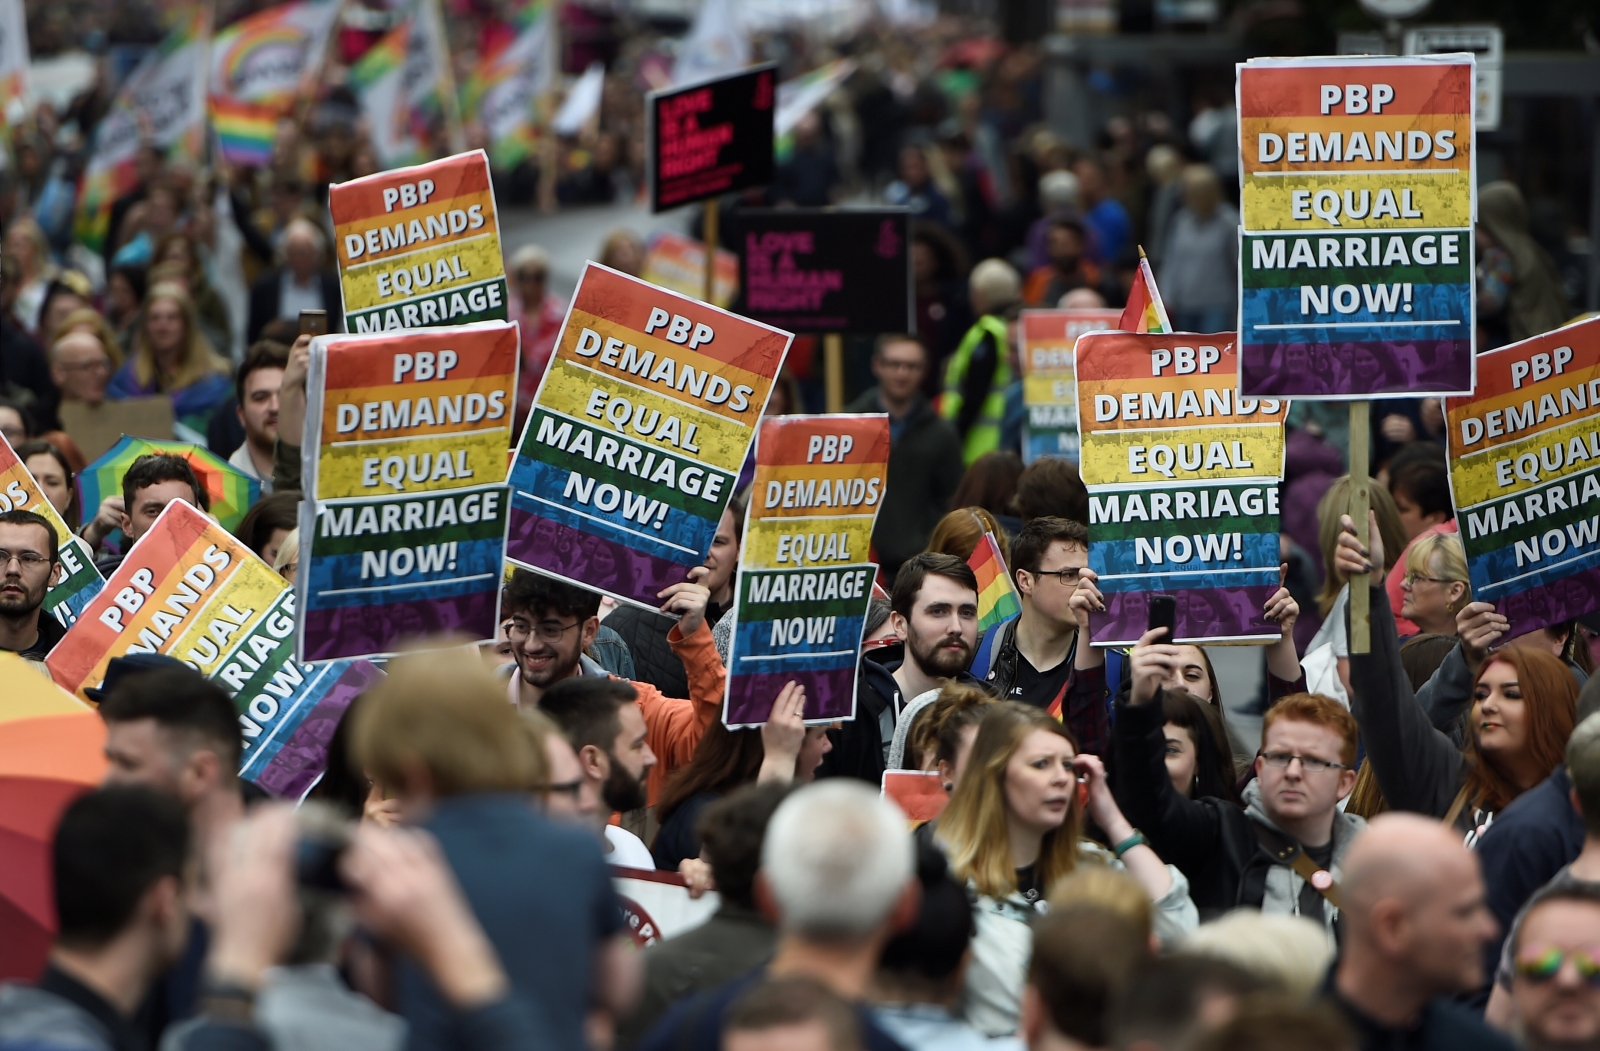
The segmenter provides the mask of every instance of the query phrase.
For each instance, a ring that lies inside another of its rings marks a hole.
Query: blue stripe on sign
[[[1200,572],[1216,570],[1277,567],[1279,563],[1279,537],[1277,533],[1242,533],[1239,558],[1234,556],[1233,533],[1185,534],[1176,536],[1114,541],[1091,541],[1089,549],[1089,566],[1099,576],[1156,572]],[[1186,553],[1190,556],[1183,562],[1169,561],[1173,557],[1180,557]],[[1201,552],[1213,557],[1204,559],[1194,557]]]
[[[373,605],[453,597],[498,589],[503,568],[504,544],[500,536],[456,543],[454,566],[446,562],[444,568],[423,573],[415,571],[416,554],[407,549],[412,565],[409,572],[396,576],[390,567],[395,551],[319,556],[313,553],[302,568],[308,610]],[[381,554],[385,573],[377,576],[377,559]]]
[[[781,673],[792,671],[819,671],[855,665],[864,616],[835,617],[831,636],[826,635],[814,642],[807,642],[808,620],[828,618],[793,618],[783,621],[741,621],[736,625],[731,674]],[[774,625],[779,627],[784,639],[798,637],[801,641],[794,643],[775,641]]]
[[[1189,589],[1232,588],[1252,586],[1277,585],[1279,581],[1279,571],[1276,566],[1270,569],[1251,569],[1234,572],[1217,572],[1145,574],[1106,577],[1097,582],[1101,592],[1170,592]]]
[[[1414,285],[1411,309],[1371,311],[1359,285],[1354,310],[1347,313],[1335,307],[1333,287],[1329,289],[1328,312],[1319,311],[1320,303],[1307,303],[1308,312],[1302,312],[1302,287],[1244,288],[1242,299],[1243,343],[1311,343],[1376,342],[1412,343],[1421,340],[1468,339],[1473,317],[1468,283],[1441,285]],[[1322,285],[1310,286],[1319,298]]]
[[[1539,562],[1528,560],[1525,547],[1523,565],[1517,565],[1515,546],[1511,545],[1469,560],[1469,572],[1473,586],[1473,600],[1494,602],[1506,595],[1550,584],[1588,569],[1600,567],[1600,550],[1577,550],[1569,547],[1555,555],[1546,556],[1541,549]],[[1526,544],[1540,544],[1540,537],[1527,538]]]
[[[660,514],[661,503],[650,497],[625,491],[618,494],[618,502],[612,511],[603,511],[597,502],[601,486],[596,483],[586,504],[569,494],[569,481],[575,473],[568,469],[518,457],[510,479],[513,506],[660,558],[681,562],[690,554],[697,563],[709,549],[720,517],[720,508],[732,492],[724,488],[716,501],[707,501],[706,509],[718,512],[715,518],[702,517],[668,506],[663,518]]]

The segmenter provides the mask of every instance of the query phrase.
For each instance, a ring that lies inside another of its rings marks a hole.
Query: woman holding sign
[[[963,998],[964,1013],[969,1022],[993,1038],[1014,1033],[1032,944],[1031,921],[1054,883],[1083,864],[1107,864],[1126,869],[1144,888],[1155,906],[1155,931],[1165,941],[1197,925],[1198,917],[1185,876],[1161,860],[1123,815],[1112,796],[1100,759],[1080,754],[1069,730],[1044,710],[1013,702],[995,704],[980,723],[965,770],[937,824],[935,838],[945,849],[954,875],[965,880],[974,899],[975,934]],[[1083,837],[1085,817],[1093,821],[1114,846],[1112,852]]]
[[[1390,606],[1383,595],[1383,546],[1375,515],[1369,515],[1371,551],[1361,545],[1350,516],[1342,516],[1335,568],[1356,584],[1367,573],[1375,595],[1371,607],[1371,653],[1349,655],[1350,708],[1359,723],[1369,762],[1391,810],[1408,810],[1440,818],[1461,831],[1470,847],[1509,802],[1548,777],[1563,761],[1566,742],[1576,723],[1577,686],[1564,664],[1550,653],[1530,647],[1510,646],[1486,654],[1475,676],[1465,747],[1459,749],[1448,734],[1435,728],[1413,692],[1400,660],[1398,636]],[[1480,602],[1461,626],[1462,646],[1484,652],[1507,631],[1508,621]]]

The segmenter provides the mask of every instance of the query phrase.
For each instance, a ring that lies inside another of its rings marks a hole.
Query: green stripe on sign
[[[861,616],[864,601],[870,595],[873,573],[871,567],[857,566],[836,569],[770,572],[754,571],[741,573],[739,617],[745,621],[781,620],[794,617],[837,616]]]
[[[1447,235],[1457,238],[1456,262],[1443,263],[1438,234],[1368,232],[1345,234],[1272,236],[1249,234],[1241,244],[1242,285],[1246,288],[1295,287],[1306,285],[1350,283],[1411,283],[1415,285],[1460,284],[1471,280],[1470,256],[1464,238],[1472,236],[1470,231],[1446,231]],[[1379,263],[1373,260],[1375,246]]]
[[[1199,531],[1212,532],[1270,533],[1279,531],[1277,488],[1275,483],[1267,485],[1240,485],[1170,489],[1124,489],[1090,495],[1090,536],[1096,542],[1180,535]]]
[[[420,543],[466,542],[499,536],[505,528],[509,503],[506,492],[500,491],[488,493],[424,494],[365,504],[336,503],[327,505],[317,517],[316,552],[320,557],[413,546]],[[480,516],[485,496],[493,496],[494,508],[487,518]],[[419,526],[417,514],[411,514],[412,528],[406,529],[407,514],[414,507],[422,510]],[[440,519],[455,519],[452,524],[440,524]],[[469,514],[475,521],[461,521]],[[428,526],[430,509],[433,524]]]
[[[382,306],[352,313],[346,316],[346,332],[365,333],[405,329],[460,325],[480,321],[508,319],[506,281],[497,279],[470,289],[450,291],[408,302],[399,306]]]
[[[723,478],[722,492],[730,491],[736,476],[696,460],[670,454],[659,447],[612,430],[591,426],[539,409],[535,411],[519,455],[557,469],[574,471],[649,498],[659,500],[673,508],[699,517],[719,520],[718,504],[684,492],[673,484],[685,469],[698,469],[708,476],[719,475]]]

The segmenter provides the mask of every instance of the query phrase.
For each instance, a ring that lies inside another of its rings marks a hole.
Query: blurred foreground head
[[[507,703],[504,687],[469,648],[420,650],[390,662],[387,675],[367,696],[355,716],[352,743],[356,765],[411,804],[424,805],[433,799],[475,793],[532,791],[543,770],[532,741],[519,722],[516,710]]]
[[[901,811],[866,784],[845,779],[829,779],[797,790],[778,807],[766,829],[760,876],[783,935],[823,942],[868,943],[914,918],[918,898],[914,886],[913,844]]]

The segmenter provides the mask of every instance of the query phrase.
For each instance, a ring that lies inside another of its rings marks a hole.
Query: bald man
[[[1355,1028],[1361,1051],[1510,1051],[1515,1045],[1449,999],[1482,983],[1482,947],[1497,935],[1497,924],[1486,907],[1484,886],[1476,857],[1463,846],[1460,836],[1437,821],[1412,814],[1396,813],[1378,816],[1354,842],[1345,862],[1342,885],[1343,949],[1325,992]]]
[[[95,408],[105,400],[108,383],[114,368],[111,358],[98,337],[87,331],[75,329],[56,340],[49,353],[49,366],[51,377],[59,390],[63,401],[77,401]]]

